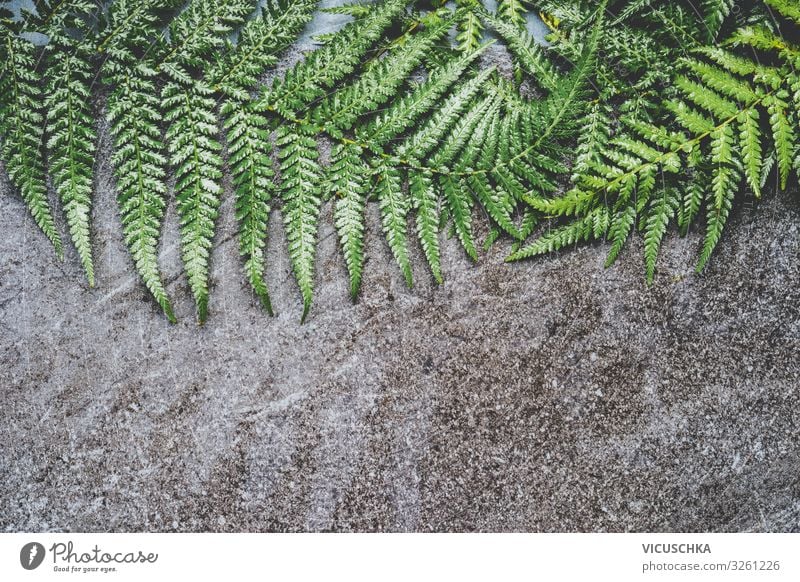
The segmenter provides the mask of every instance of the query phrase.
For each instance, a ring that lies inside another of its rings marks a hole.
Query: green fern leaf
[[[729,15],[734,4],[734,0],[702,0],[701,6],[703,10],[708,40],[713,42],[716,38],[727,16]]]
[[[525,26],[526,22],[524,14],[525,14],[525,9],[520,0],[499,0],[498,5],[498,14],[507,21],[521,28]]]
[[[584,119],[578,139],[572,179],[576,180],[580,175],[588,171],[591,164],[598,162],[609,141],[611,133],[611,109],[609,105],[596,100],[589,108]]]
[[[264,265],[271,200],[275,191],[274,174],[272,167],[269,122],[250,99],[250,92],[257,83],[257,78],[277,61],[276,54],[289,46],[310,19],[317,2],[308,0],[297,2],[285,0],[271,0],[262,7],[260,16],[249,20],[240,32],[235,46],[228,40],[226,51],[206,77],[216,90],[226,95],[221,110],[224,117],[231,172],[236,192],[236,210],[239,223],[239,251],[245,260],[245,272],[252,288],[266,311],[272,316],[271,300],[264,278]]]
[[[506,258],[507,263],[530,258],[534,256],[550,253],[592,238],[601,238],[607,230],[610,222],[607,208],[601,206],[595,208],[584,216],[577,218],[569,223],[551,230],[541,236],[535,241],[513,253]]]
[[[406,42],[370,68],[354,83],[345,87],[323,101],[311,114],[312,119],[326,126],[329,131],[334,128],[342,130],[351,129],[358,118],[365,113],[372,111],[390,99],[405,80],[410,72],[418,66],[440,38],[446,34],[453,24],[452,18],[445,18],[414,37],[413,41]]]
[[[339,144],[331,155],[330,176],[330,185],[335,198],[334,223],[338,233],[350,279],[350,293],[354,300],[358,294],[362,277],[364,258],[365,208],[370,170],[362,161],[362,148],[354,144]]]
[[[773,135],[777,157],[778,170],[782,189],[786,187],[793,164],[793,153],[796,140],[795,134],[787,115],[788,104],[777,95],[770,95],[763,99],[769,114],[769,120]]]
[[[696,74],[703,82],[706,86],[740,102],[746,104],[754,102],[758,100],[759,96],[749,83],[730,74],[712,65],[696,60],[691,59],[687,61],[688,68]]]
[[[454,165],[456,173],[465,176],[475,174],[474,169],[488,170],[494,167],[493,153],[496,152],[496,141],[499,137],[497,129],[499,122],[501,107],[501,98],[498,94],[495,98],[490,108],[477,125],[470,139],[465,144]],[[483,165],[485,157],[490,165]]]
[[[785,17],[792,20],[800,26],[800,6],[793,0],[765,0],[766,5],[767,4]]]
[[[284,204],[282,210],[288,243],[289,253],[295,277],[303,298],[303,311],[301,322],[305,321],[312,303],[313,295],[314,266],[319,213],[322,200],[319,185],[321,181],[317,145],[314,139],[302,133],[300,128],[285,125],[278,128],[277,135],[282,183],[281,190]]]
[[[270,208],[269,204],[275,192],[274,173],[270,156],[271,150],[267,119],[254,108],[252,102],[242,103],[230,99],[221,109],[224,116],[230,167],[236,194],[236,215],[239,222],[239,252],[245,259],[245,272],[252,287],[267,312],[273,315],[270,297],[264,278],[264,250],[266,246]]]
[[[619,13],[616,18],[611,24],[612,26],[616,26],[635,15],[640,14],[647,8],[652,8],[652,6],[657,0],[630,0]]]
[[[166,136],[171,164],[175,172],[175,193],[181,225],[181,237],[182,255],[189,284],[196,301],[199,322],[204,324],[208,311],[209,289],[208,284],[211,252],[221,193],[222,161],[220,154],[221,146],[217,140],[217,121],[212,90],[201,82],[195,82],[191,87],[184,87],[169,82],[162,92],[166,110],[165,119],[170,123]]]
[[[404,0],[388,0],[369,11],[368,15],[347,25],[329,42],[319,49],[311,53],[302,61],[287,72],[283,79],[275,82],[269,91],[264,94],[260,101],[261,107],[276,110],[286,117],[295,117],[298,112],[310,103],[322,96],[338,81],[351,74],[367,51],[404,9],[406,4]]]
[[[502,230],[508,233],[515,238],[520,238],[522,236],[512,218],[513,206],[507,197],[498,193],[483,179],[477,175],[470,175],[465,178],[466,183],[492,219]]]
[[[689,131],[697,135],[711,133],[716,126],[715,122],[682,101],[667,101],[665,106],[675,117],[676,121]]]
[[[648,285],[653,283],[659,250],[669,222],[674,216],[679,203],[676,194],[668,188],[664,188],[661,193],[661,197],[651,202],[648,216],[646,221],[644,242],[645,250],[646,274]]]
[[[59,258],[63,258],[63,248],[60,236],[56,228],[48,198],[45,177],[45,165],[43,157],[43,129],[42,100],[39,77],[36,70],[35,47],[29,42],[19,37],[3,22],[2,39],[5,56],[0,75],[0,122],[4,139],[2,146],[2,154],[5,166],[12,183],[17,187],[35,222],[52,244]]]
[[[522,68],[530,74],[542,88],[549,90],[555,89],[559,83],[558,74],[539,43],[525,30],[514,24],[487,12],[483,12],[482,17],[507,43],[509,48],[517,59]]]
[[[721,201],[714,193],[714,201],[710,200],[708,206],[707,222],[706,233],[701,253],[696,268],[696,273],[701,273],[705,268],[710,258],[720,239],[729,215],[736,192],[732,189],[721,191],[722,197]]]
[[[632,205],[628,205],[614,215],[609,230],[609,236],[612,243],[604,266],[607,268],[615,263],[625,243],[628,239],[635,223],[636,215],[636,208]]]
[[[98,48],[107,55],[102,67],[103,78],[111,88],[107,102],[107,114],[114,143],[112,159],[118,192],[117,199],[120,210],[125,242],[134,261],[136,269],[145,285],[171,322],[176,321],[170,302],[162,281],[158,261],[158,246],[166,203],[166,161],[160,127],[163,119],[155,79],[155,72],[146,60],[140,60],[138,52],[146,49],[152,35],[157,34],[157,20],[155,12],[160,4],[154,0],[140,3],[127,0],[116,0],[110,8],[109,21],[110,31]]]
[[[93,169],[96,135],[91,108],[91,85],[94,73],[90,58],[92,47],[81,41],[68,41],[49,45],[51,52],[48,59],[48,74],[49,80],[45,102],[47,113],[47,143],[52,181],[62,203],[71,237],[79,256],[88,280],[89,286],[93,287],[95,282],[90,233]]]
[[[456,6],[466,8],[459,12],[458,31],[456,38],[457,43],[460,50],[465,53],[470,53],[474,51],[479,47],[483,33],[483,25],[475,9],[478,5],[478,0],[456,0]]]
[[[405,139],[396,151],[401,158],[412,156],[422,158],[428,155],[446,135],[448,131],[456,122],[482,88],[489,76],[493,73],[493,69],[487,69],[463,84],[446,99],[443,103],[418,130]]]
[[[381,147],[396,137],[409,127],[418,119],[436,105],[438,101],[451,85],[460,79],[466,70],[485,49],[486,45],[474,51],[452,60],[439,69],[434,70],[426,81],[419,86],[412,94],[405,95],[398,99],[385,111],[379,113],[377,117],[362,130],[356,132],[359,137],[372,145]],[[485,80],[489,73],[485,73],[480,76]]]
[[[463,115],[448,134],[440,148],[434,152],[430,159],[431,168],[440,168],[451,163],[472,136],[476,127],[484,116],[491,113],[491,109],[496,106],[495,96],[490,95],[477,103]]]
[[[321,11],[330,14],[337,14],[349,16],[356,18],[362,18],[366,16],[371,12],[372,6],[371,4],[363,3],[352,3],[350,4],[344,4],[344,5],[321,8]]]
[[[448,211],[452,219],[457,236],[463,247],[470,258],[477,262],[478,257],[473,238],[471,216],[471,195],[469,191],[462,187],[462,183],[449,173],[440,177],[440,184],[445,196]]]
[[[704,269],[720,238],[729,214],[735,194],[738,176],[736,161],[733,157],[734,134],[730,125],[724,125],[712,134],[712,160],[714,164],[711,187],[709,191],[709,205],[707,230],[705,240],[696,269],[698,273]]]
[[[687,98],[710,113],[714,115],[721,121],[727,120],[738,116],[739,109],[736,104],[723,97],[714,91],[703,85],[683,76],[679,76],[675,82],[676,86],[685,94]]]
[[[219,58],[205,76],[206,80],[217,91],[241,101],[249,100],[250,96],[249,91],[258,84],[258,79],[266,70],[277,62],[277,54],[289,46],[310,20],[314,9],[317,4],[317,0],[267,0],[263,5],[259,16],[249,19],[238,35],[235,45],[228,39]]]
[[[739,137],[744,173],[751,188],[756,197],[761,197],[761,186],[762,150],[758,109],[751,108],[740,113],[738,119],[740,132]]]
[[[692,223],[699,212],[702,204],[707,177],[705,173],[700,173],[693,178],[686,186],[681,209],[679,216],[679,226],[684,234],[688,231]]]
[[[244,22],[245,17],[255,9],[255,2],[251,0],[192,0],[185,9],[169,24],[169,43],[163,47],[163,54],[159,55],[157,70],[162,71],[175,83],[190,83],[191,75],[187,67],[203,66],[205,58],[215,50],[224,47],[227,36],[239,25]]]
[[[376,192],[380,208],[382,227],[388,243],[394,257],[403,274],[409,288],[413,286],[413,280],[407,240],[407,216],[410,206],[410,202],[407,195],[403,192],[401,175],[397,169],[382,163],[376,170],[377,179]]]
[[[442,284],[443,280],[441,271],[440,246],[438,237],[439,225],[439,213],[437,199],[431,177],[425,173],[419,172],[413,172],[410,176],[409,185],[412,203],[416,213],[416,223],[418,237],[428,264],[437,283]]]

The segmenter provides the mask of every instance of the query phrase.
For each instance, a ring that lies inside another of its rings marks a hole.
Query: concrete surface
[[[368,259],[363,294],[354,306],[349,300],[344,266],[331,228],[330,207],[323,212],[316,302],[306,326],[299,326],[300,298],[291,276],[278,214],[273,215],[267,276],[278,315],[271,319],[259,310],[241,272],[228,182],[214,258],[211,315],[206,327],[198,327],[177,249],[177,220],[171,207],[164,234],[162,263],[181,323],[170,326],[145,294],[123,246],[109,165],[109,136],[102,122],[94,210],[97,289],[86,289],[74,250],[59,264],[3,176],[0,189],[0,531],[272,531],[276,530],[443,531],[800,531],[800,201],[795,194],[772,196],[735,214],[706,276],[691,274],[701,237],[668,238],[654,287],[644,287],[640,240],[635,239],[614,269],[602,269],[606,247],[596,246],[511,266],[502,263],[508,245],[498,245],[474,267],[453,240],[443,244],[446,285],[434,288],[417,253],[415,290],[406,289],[381,237],[375,208],[370,208]]]

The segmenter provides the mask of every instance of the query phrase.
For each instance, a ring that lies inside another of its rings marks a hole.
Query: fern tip
[[[311,307],[311,301],[305,301],[304,304],[303,312],[301,316],[300,323],[301,326],[305,323]]]
[[[178,321],[169,302],[165,301],[161,306],[164,313],[171,324],[177,324]]]
[[[267,293],[259,293],[259,299],[263,309],[267,312],[270,317],[274,317],[274,313],[270,298]]]
[[[203,326],[207,320],[208,312],[208,297],[203,297],[198,300],[197,305],[197,309],[198,325]]]

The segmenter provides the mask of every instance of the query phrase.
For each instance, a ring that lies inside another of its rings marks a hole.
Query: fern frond
[[[797,24],[800,25],[800,6],[793,0],[764,0],[766,4],[785,17],[792,20]]]
[[[676,121],[687,130],[695,134],[702,134],[711,133],[716,126],[714,120],[703,113],[699,112],[691,106],[680,100],[673,100],[665,103],[665,107],[674,115]]]
[[[264,251],[267,241],[267,231],[270,209],[269,203],[275,191],[274,174],[272,167],[269,121],[250,99],[250,94],[259,76],[275,63],[277,54],[291,44],[309,20],[317,2],[312,0],[293,2],[285,0],[271,0],[262,8],[259,16],[248,21],[241,31],[235,47],[228,40],[225,53],[205,76],[215,89],[226,96],[220,109],[224,117],[230,168],[236,192],[236,203],[240,254],[244,257],[247,278],[265,310],[272,316],[271,300],[264,278]]]
[[[611,22],[611,26],[616,26],[632,17],[633,16],[641,13],[647,8],[652,8],[652,6],[657,0],[630,0],[618,14],[615,20]]]
[[[356,144],[339,144],[331,155],[331,164],[329,169],[330,185],[335,200],[334,223],[338,233],[350,279],[350,293],[354,300],[358,294],[362,277],[364,257],[365,208],[371,169],[362,162],[362,149]]]
[[[224,47],[228,35],[243,22],[246,16],[255,9],[256,3],[252,0],[192,0],[185,9],[169,24],[169,43],[164,46],[163,51],[159,56],[157,70],[162,71],[174,82],[188,83],[192,77],[187,67],[198,67],[204,64],[203,58],[216,49]]]
[[[713,194],[713,198],[708,200],[708,207],[706,232],[701,253],[696,268],[697,274],[704,270],[714,250],[720,239],[733,204],[733,200],[735,196],[735,190],[731,188],[726,190],[715,189],[718,191]]]
[[[458,121],[443,144],[430,158],[429,162],[433,168],[444,168],[457,159],[457,155],[464,150],[467,157],[474,157],[469,151],[477,129],[481,126],[484,120],[492,118],[500,104],[496,95],[489,95],[474,106]],[[478,258],[474,244],[471,228],[472,189],[446,174],[441,175],[440,185],[445,195],[445,208],[450,214],[454,221],[455,230],[468,255],[474,259]],[[412,184],[412,193],[424,202],[435,196],[433,183],[426,183],[424,188],[420,183],[415,191]],[[418,227],[423,248],[434,246],[423,237],[421,222],[424,222],[424,217],[420,217],[421,210],[418,209]],[[424,206],[421,202],[418,206],[425,212]],[[433,269],[435,277],[438,270]],[[416,178],[418,183],[423,180]]]
[[[703,11],[708,40],[712,42],[715,40],[727,16],[729,15],[734,4],[734,0],[702,0],[701,6]]]
[[[526,22],[524,14],[525,14],[525,8],[520,0],[498,0],[498,15],[505,19],[508,22],[521,28],[525,26]]]
[[[472,230],[472,198],[471,193],[465,186],[463,182],[451,175],[445,174],[440,177],[440,186],[445,195],[446,205],[454,226],[458,238],[467,254],[472,260],[477,261],[478,257]]]
[[[402,188],[402,180],[400,172],[395,168],[386,164],[381,164],[376,170],[376,193],[379,205],[383,230],[387,241],[394,257],[403,274],[409,288],[413,286],[413,280],[407,240],[407,217],[410,206],[409,198]]]
[[[17,187],[35,222],[52,244],[59,258],[63,258],[63,248],[60,236],[56,228],[47,194],[43,148],[43,118],[40,79],[36,69],[35,47],[28,41],[19,37],[9,22],[2,22],[0,33],[5,54],[0,77],[0,122],[3,136],[2,155],[11,182]]]
[[[322,197],[319,188],[321,177],[318,161],[317,145],[314,139],[301,133],[302,129],[284,125],[278,128],[277,139],[282,184],[281,189],[284,204],[282,210],[292,267],[303,298],[304,307],[301,321],[304,321],[310,309],[313,298],[314,265],[319,215]]]
[[[518,61],[522,68],[530,74],[543,89],[552,90],[558,85],[558,74],[541,45],[525,30],[516,25],[488,12],[484,11],[482,17],[507,43],[509,48]]]
[[[411,71],[417,67],[436,42],[449,31],[453,24],[453,18],[444,18],[414,37],[414,41],[405,43],[367,70],[353,83],[336,92],[317,106],[311,114],[311,119],[324,125],[329,131],[335,128],[342,130],[350,129],[359,117],[365,113],[373,110],[387,101],[395,94],[400,84],[404,82]]]
[[[443,138],[471,103],[474,97],[479,93],[489,76],[493,73],[493,69],[488,69],[481,72],[472,79],[464,83],[441,104],[417,131],[408,136],[396,149],[397,155],[402,158],[427,156]]]
[[[270,155],[272,150],[268,128],[268,121],[250,102],[242,103],[230,99],[221,109],[224,116],[230,167],[236,194],[236,215],[239,222],[239,252],[245,259],[245,271],[252,287],[267,312],[272,316],[272,308],[268,290],[264,278],[264,250],[266,246],[269,215],[271,210],[269,204],[275,191],[274,176]]]
[[[107,101],[107,113],[114,144],[112,159],[118,192],[117,199],[120,210],[125,242],[134,261],[136,269],[145,285],[171,322],[176,321],[170,302],[162,281],[158,261],[158,247],[166,204],[166,161],[160,126],[163,120],[156,84],[155,72],[147,61],[140,60],[138,52],[149,46],[150,38],[157,33],[156,11],[159,3],[154,0],[140,3],[129,0],[116,0],[110,8],[109,25],[112,31],[100,45],[107,56],[102,68],[103,79],[111,87]]]
[[[500,133],[497,129],[499,123],[500,105],[499,97],[496,97],[489,111],[485,114],[473,133],[473,137],[466,145],[455,168],[457,173],[461,174],[461,192],[465,193],[469,192],[476,198],[493,221],[502,229],[516,238],[520,236],[512,217],[514,206],[508,198],[496,190],[487,178],[486,174],[472,171],[473,165],[483,171],[494,169],[495,162],[494,157]]]
[[[751,87],[750,83],[727,72],[713,65],[693,59],[688,59],[686,63],[687,68],[693,72],[706,86],[719,92],[744,104],[753,102],[758,100],[759,96],[755,90]]]
[[[615,263],[621,251],[628,239],[635,223],[636,217],[636,208],[633,204],[625,206],[612,217],[609,229],[609,237],[611,241],[611,246],[605,262],[606,269]]]
[[[679,76],[676,80],[676,86],[683,92],[686,97],[697,105],[713,115],[723,120],[734,118],[738,115],[739,109],[736,104],[708,87],[700,83],[683,76]]]
[[[216,60],[210,70],[205,73],[205,79],[217,91],[241,101],[249,100],[251,89],[256,86],[258,79],[266,70],[277,62],[277,54],[291,44],[309,21],[317,4],[317,0],[269,0],[260,7],[260,14],[248,20],[239,33],[236,43],[226,40],[222,51],[222,57]]]
[[[744,45],[767,52],[774,52],[779,57],[789,64],[796,64],[798,58],[800,58],[800,48],[788,41],[786,37],[780,35],[765,26],[750,26],[739,29],[727,42],[727,44],[734,45]]]
[[[695,218],[698,214],[701,207],[704,196],[704,192],[707,181],[707,175],[703,172],[695,174],[691,180],[686,185],[681,207],[679,211],[679,219],[678,224],[683,234],[686,234]]]
[[[592,238],[601,238],[608,229],[610,221],[608,211],[605,207],[600,206],[595,208],[585,215],[576,219],[569,223],[555,228],[544,234],[532,243],[511,254],[506,259],[507,263],[557,251],[567,247]]]
[[[110,66],[122,62],[131,62],[135,60],[137,51],[150,43],[157,34],[158,24],[158,15],[160,11],[168,11],[183,3],[179,0],[115,0],[109,8],[105,27],[100,32],[97,39],[97,52],[101,54],[107,54],[111,61]],[[110,63],[103,63],[103,68],[107,70]]]
[[[401,96],[389,108],[382,112],[362,130],[356,132],[357,136],[370,144],[381,147],[394,139],[435,106],[442,95],[457,81],[461,78],[465,71],[475,60],[488,45],[484,45],[477,50],[468,53],[460,58],[452,60],[439,69],[434,70],[426,81],[410,94]],[[484,80],[492,71],[480,75]],[[477,89],[481,82],[473,82],[473,86]]]
[[[182,256],[188,281],[196,302],[199,323],[204,323],[208,313],[210,259],[221,193],[222,164],[214,91],[207,80],[196,78],[192,69],[200,66],[211,53],[224,47],[228,36],[256,6],[251,0],[195,0],[170,23],[170,42],[165,46],[157,67],[168,79],[162,90],[162,104],[165,120],[169,122],[166,134],[166,145],[170,155],[170,163],[176,174],[175,193],[181,225]],[[234,83],[246,84],[252,74],[263,62],[252,58],[236,63],[241,65],[229,79],[216,79],[232,90]],[[245,44],[253,42],[254,38],[246,35]]]
[[[577,146],[572,178],[576,179],[590,168],[592,164],[599,162],[611,136],[611,109],[609,105],[597,100],[590,105],[583,120]]]
[[[91,86],[94,74],[91,58],[93,48],[87,41],[71,40],[55,41],[51,39],[47,61],[48,86],[45,99],[47,132],[47,143],[52,181],[62,203],[72,240],[78,253],[90,286],[94,286],[94,269],[92,257],[90,229],[92,200],[93,167],[96,136],[91,108]]]
[[[621,131],[604,152],[575,174],[576,187],[567,196],[534,204],[558,216],[585,217],[605,202],[614,210],[610,231],[612,243],[608,264],[614,261],[632,228],[636,216],[645,232],[645,257],[648,281],[652,280],[659,248],[668,224],[674,217],[684,234],[705,204],[707,220],[706,233],[697,268],[698,272],[704,268],[719,241],[737,192],[743,181],[759,197],[774,159],[781,187],[786,187],[799,141],[791,121],[793,108],[787,82],[791,75],[785,67],[767,64],[715,47],[696,51],[705,58],[687,58],[681,63],[685,74],[677,76],[674,83],[678,94],[664,102],[664,110],[684,131],[673,131],[638,119],[632,114],[622,115],[623,126],[630,134]],[[769,31],[741,30],[728,45],[743,43],[786,57],[788,49],[782,41],[776,44]],[[654,194],[656,174],[665,182],[658,197]],[[729,3],[722,2],[716,7],[724,12]],[[683,191],[681,197],[673,196],[674,191]],[[769,123],[762,123],[766,111]]]
[[[478,0],[457,0],[456,5],[465,9],[459,12],[458,31],[456,38],[459,50],[465,53],[469,53],[475,51],[480,45],[483,32],[483,25],[477,12],[475,9],[478,5]]]
[[[756,197],[761,197],[761,174],[763,162],[759,113],[758,109],[753,108],[740,112],[738,119],[739,127],[739,141],[745,175],[749,185]]]
[[[222,161],[220,154],[221,146],[217,140],[217,121],[212,89],[201,82],[197,81],[187,88],[174,83],[168,83],[163,90],[165,112],[165,120],[169,122],[166,137],[171,164],[175,173],[175,193],[181,225],[181,238],[182,256],[189,284],[197,306],[198,321],[203,324],[207,318],[209,293],[208,283],[210,258],[221,193]]]
[[[432,168],[437,169],[450,164],[456,157],[471,137],[484,115],[490,112],[497,103],[494,95],[489,95],[474,105],[461,117],[450,131],[439,148],[430,156],[429,163]]]
[[[409,179],[409,187],[412,202],[416,215],[417,234],[427,262],[437,283],[442,284],[443,280],[441,271],[440,244],[438,236],[439,228],[439,211],[437,198],[431,177],[424,172],[412,172]]]
[[[652,284],[654,278],[658,254],[669,223],[674,216],[679,205],[679,201],[674,191],[669,188],[662,188],[661,197],[651,201],[645,225],[645,235],[644,239],[646,270],[646,276],[648,284]]]
[[[330,14],[337,14],[349,16],[356,18],[362,18],[368,15],[372,9],[372,5],[368,3],[360,3],[357,2],[353,3],[336,6],[321,8],[321,11]]]
[[[764,98],[764,104],[766,105],[774,141],[781,187],[785,190],[793,164],[793,153],[798,139],[787,115],[788,103],[775,93]]]
[[[260,102],[262,108],[276,110],[286,117],[296,117],[296,113],[307,105],[320,97],[337,82],[353,72],[363,56],[405,8],[405,2],[401,0],[388,0],[372,9],[365,17],[348,24],[329,42],[312,53],[290,70],[263,95]]]

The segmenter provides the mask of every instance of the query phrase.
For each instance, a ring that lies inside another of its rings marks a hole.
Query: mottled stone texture
[[[599,245],[515,265],[502,264],[508,243],[497,245],[475,267],[452,240],[443,243],[446,285],[435,289],[418,254],[415,258],[416,288],[407,290],[380,235],[375,207],[370,209],[368,260],[363,293],[355,305],[349,301],[344,267],[331,226],[330,206],[323,213],[316,302],[306,325],[299,325],[300,299],[291,276],[278,213],[273,216],[267,273],[278,315],[271,319],[260,311],[241,273],[228,182],[214,257],[211,315],[206,327],[198,327],[178,254],[176,217],[171,207],[163,242],[162,263],[181,323],[170,326],[147,297],[125,252],[114,202],[107,128],[102,124],[94,210],[97,289],[86,289],[74,250],[60,264],[3,177],[0,201],[0,530],[139,531],[408,530],[465,531],[800,530],[800,201],[796,194],[773,196],[736,214],[706,275],[691,273],[701,235],[668,238],[654,287],[644,286],[641,241],[636,237],[615,268],[603,270],[605,248]]]

